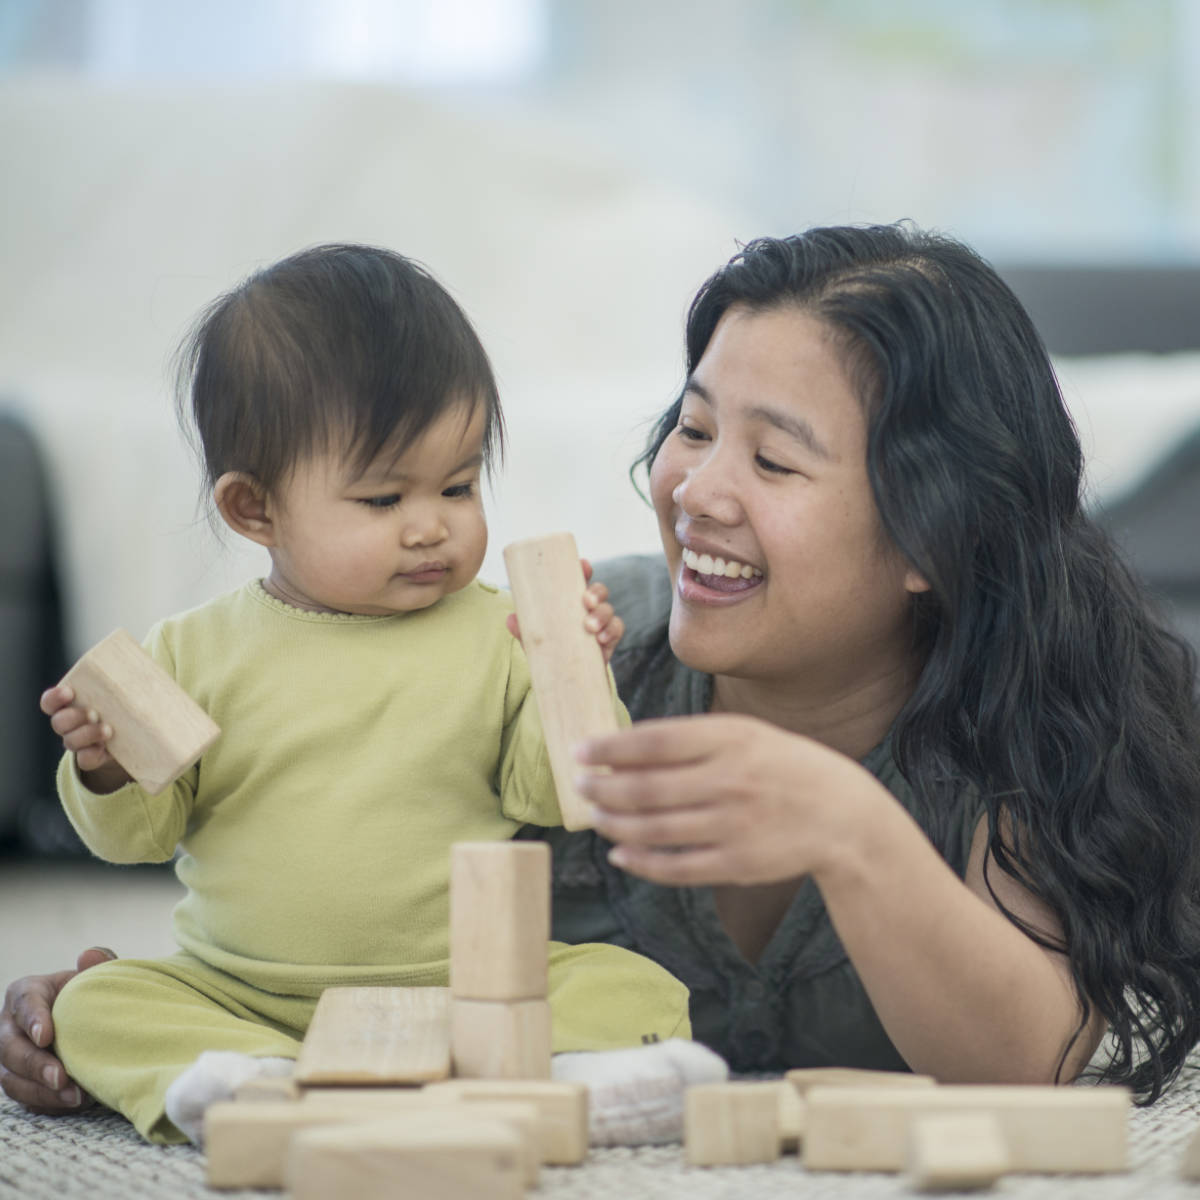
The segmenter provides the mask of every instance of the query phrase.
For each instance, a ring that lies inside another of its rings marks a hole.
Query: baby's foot
[[[584,1082],[589,1088],[589,1141],[595,1146],[657,1144],[683,1140],[683,1090],[694,1084],[727,1080],[729,1068],[720,1056],[699,1043],[682,1039],[672,1039],[635,1048],[592,1052],[559,1053],[552,1059],[552,1076],[557,1081]]]
[[[165,1113],[169,1120],[196,1146],[203,1146],[203,1120],[205,1111],[210,1104],[232,1099],[237,1089],[251,1079],[267,1076],[274,1077],[291,1076],[295,1065],[294,1060],[280,1057],[255,1057],[232,1051],[208,1051],[203,1053],[171,1083],[165,1094]]]

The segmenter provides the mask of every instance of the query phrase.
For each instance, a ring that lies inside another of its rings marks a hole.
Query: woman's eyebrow
[[[836,461],[836,457],[818,437],[811,424],[804,418],[768,405],[754,405],[744,410],[747,417],[767,423],[804,445],[811,453],[827,461]],[[703,385],[690,376],[684,387],[684,392],[695,396],[716,411],[717,405],[715,398]]]

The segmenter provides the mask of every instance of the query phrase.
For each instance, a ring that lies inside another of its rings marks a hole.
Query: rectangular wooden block
[[[239,1102],[250,1103],[289,1101],[299,1101],[303,1094],[302,1090],[292,1077],[268,1077],[264,1076],[249,1080],[236,1089],[234,1099]]]
[[[893,1087],[936,1087],[936,1081],[932,1076],[913,1074],[906,1072],[837,1067],[792,1069],[786,1072],[784,1077],[803,1098],[811,1087],[824,1086]]]
[[[297,1061],[295,1080],[301,1084],[388,1084],[422,1082],[446,1078],[450,1072],[449,988],[334,987],[326,989],[319,999]]]
[[[775,1161],[780,1156],[781,1144],[779,1086],[774,1082],[695,1084],[685,1090],[685,1158],[690,1165],[742,1165]]]
[[[219,727],[125,630],[118,629],[83,655],[61,680],[73,688],[78,705],[95,710],[114,731],[106,746],[110,754],[148,793],[156,794],[164,790],[194,764],[221,733]]]
[[[454,997],[483,1000],[518,1000],[546,998],[548,947],[550,936],[550,849],[544,842],[494,842],[458,842],[451,847],[450,941],[451,953],[450,984]]]
[[[808,1091],[804,1148],[804,1165],[811,1170],[903,1170],[906,1164],[911,1123],[919,1117],[968,1113],[993,1115],[1006,1141],[1013,1171],[1103,1173],[1127,1169],[1130,1095],[1126,1089],[1111,1087],[1070,1087],[953,1085],[930,1088],[885,1088],[819,1087]]]
[[[915,1119],[910,1129],[908,1171],[915,1190],[930,1192],[976,1190],[990,1187],[1009,1170],[1010,1159],[1003,1135],[995,1117],[987,1113],[924,1116]]]
[[[352,1197],[356,1200],[391,1200],[397,1196],[435,1197],[439,1200],[517,1200],[525,1194],[518,1135],[501,1121],[464,1117],[451,1124],[424,1121],[400,1122],[386,1120],[337,1128],[311,1129],[295,1136],[289,1155],[287,1179],[292,1200],[328,1200],[332,1197]]]
[[[485,1079],[549,1079],[552,1035],[550,1006],[547,1000],[531,1000],[511,1002],[470,1000],[454,998],[451,1003],[451,1038],[454,1075],[459,1077]]]
[[[538,1132],[541,1161],[546,1164],[573,1165],[582,1162],[588,1154],[588,1090],[585,1084],[540,1080],[453,1079],[427,1086],[426,1092],[466,1103],[474,1103],[509,1099],[525,1101],[535,1105],[539,1114]]]
[[[780,1147],[782,1153],[797,1153],[802,1143],[805,1117],[805,1102],[795,1087],[785,1080],[776,1084],[778,1091],[780,1131]]]
[[[612,692],[599,643],[583,627],[586,614],[581,598],[586,587],[574,538],[570,533],[558,533],[511,543],[503,552],[545,737],[565,828],[578,829],[589,826],[589,804],[577,791],[572,780],[582,770],[571,754],[571,745],[586,737],[612,732],[618,728]]]

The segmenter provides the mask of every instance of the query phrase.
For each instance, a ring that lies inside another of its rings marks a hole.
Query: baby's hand
[[[610,660],[617,645],[625,630],[624,624],[608,601],[608,589],[603,583],[593,583],[586,588],[583,595],[583,603],[589,614],[584,621],[584,626],[587,631],[594,634],[601,647],[606,665]],[[590,567],[586,572],[590,577]]]
[[[103,792],[114,791],[131,778],[108,753],[106,743],[112,736],[113,730],[94,709],[87,709],[75,703],[75,693],[69,685],[59,684],[45,691],[40,698],[40,710],[49,716],[52,730],[61,737],[64,749],[74,753],[77,766],[87,785],[95,791]]]

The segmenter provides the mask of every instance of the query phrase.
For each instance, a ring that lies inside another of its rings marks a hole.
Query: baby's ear
[[[236,533],[264,546],[271,547],[274,543],[275,529],[268,509],[265,490],[256,478],[244,472],[227,472],[218,479],[213,490],[214,502],[224,521]]]

